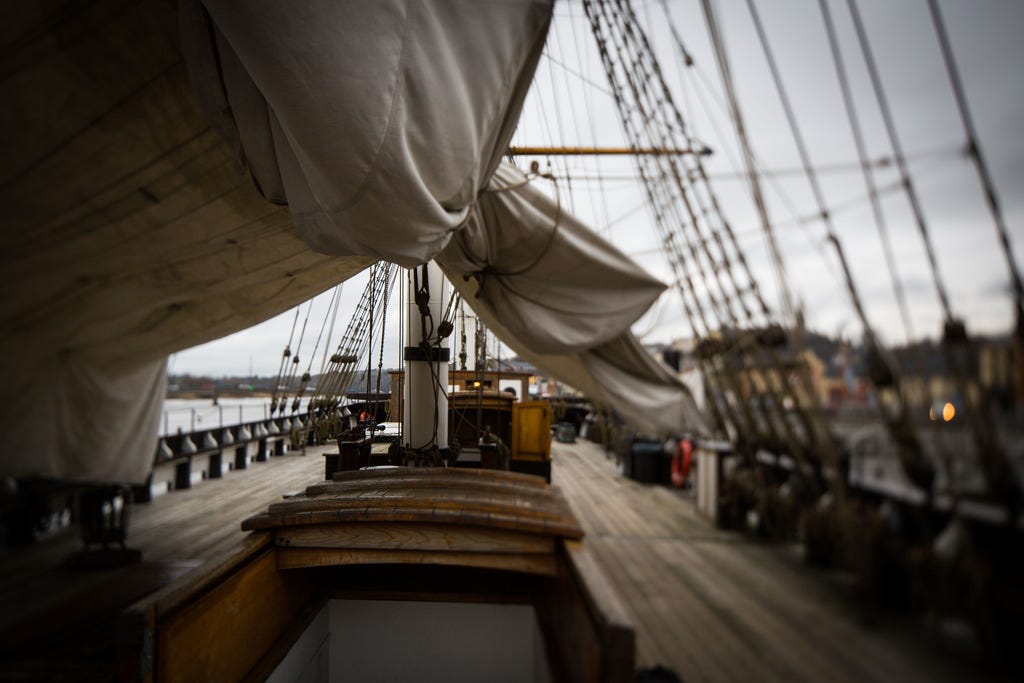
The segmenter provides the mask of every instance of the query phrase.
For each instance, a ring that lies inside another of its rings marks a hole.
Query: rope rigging
[[[872,174],[863,132],[855,107],[851,87],[839,46],[827,1],[819,0],[829,46],[841,91],[859,162],[870,202],[873,217],[882,246],[886,264],[904,328],[907,343],[912,340],[914,336],[912,323],[906,298],[897,270],[888,228],[881,205],[879,191]]]
[[[848,5],[860,49],[866,65],[874,94],[883,120],[888,142],[892,150],[917,229],[923,243],[933,282],[943,312],[944,324],[941,346],[948,370],[952,375],[963,401],[967,418],[989,490],[1008,504],[1010,510],[1016,512],[1022,493],[997,432],[986,393],[973,385],[970,367],[977,355],[974,343],[968,334],[964,322],[954,315],[944,280],[940,272],[933,244],[920,201],[908,171],[899,136],[861,16],[855,0],[848,0]]]
[[[311,299],[308,306],[294,354],[292,354],[290,366],[286,370],[283,384],[285,388],[285,395],[289,394],[296,379],[300,360],[299,351],[300,353],[305,332],[314,301]],[[282,398],[277,407],[280,414],[284,413],[288,402]]]
[[[711,100],[725,119],[730,119],[730,109],[711,85],[710,80],[682,42],[666,2],[661,2],[665,20],[674,36],[673,44],[679,53],[683,66],[679,74],[696,73],[694,90],[705,117],[710,124],[717,139],[721,141],[722,149],[732,171],[728,173],[705,174],[708,181],[721,179],[749,181],[749,171],[740,169],[740,164],[731,151],[727,137],[717,122],[720,117],[711,111],[704,100]],[[766,169],[758,162],[755,152],[751,149],[752,159],[759,175],[780,201],[791,218],[785,223],[776,221],[774,225],[776,229],[788,224],[800,227],[808,243],[821,257],[822,263],[829,274],[834,275],[827,258],[823,245],[812,237],[805,226],[810,220],[801,218],[794,202],[783,188],[778,178],[787,175],[802,175],[802,169]],[[847,172],[849,164],[837,164],[828,165],[827,170],[834,172]],[[685,98],[689,92],[685,80],[681,78],[681,88]],[[875,162],[882,166],[892,162],[882,157]],[[702,89],[705,97],[701,97],[697,89]],[[687,98],[687,111],[692,109]],[[763,229],[756,232],[763,238]],[[826,170],[819,166],[819,172]],[[697,139],[691,134],[691,140]]]
[[[295,311],[295,316],[286,346],[283,352],[273,389],[270,411],[271,416],[275,413],[278,406],[278,400],[279,392],[281,388],[284,374],[288,360],[291,356],[291,345],[300,312],[300,306],[296,306]]]
[[[320,343],[327,325],[328,316],[325,316],[309,359],[306,369],[302,375],[291,405],[291,411],[293,414],[297,412],[301,404],[302,397],[305,392],[311,378],[312,365],[320,345]],[[329,310],[333,309],[336,314],[337,304],[340,298],[340,291],[341,285],[339,284],[334,290],[330,301],[328,305]],[[312,299],[310,302],[310,311],[312,308]]]
[[[879,402],[880,412],[887,427],[897,443],[902,446],[897,450],[904,470],[913,481],[930,494],[934,475],[930,463],[924,458],[916,432],[910,420],[906,398],[899,386],[899,376],[883,355],[873,326],[868,318],[826,204],[824,194],[782,78],[773,52],[768,41],[761,19],[753,0],[747,0],[747,5],[775,87],[780,99],[788,126],[795,144],[816,204],[826,230],[828,239],[834,246],[840,261],[845,284],[854,309],[863,328],[869,355],[876,367],[871,379],[884,399]],[[885,395],[891,393],[889,400],[885,400]]]
[[[327,339],[325,340],[321,363],[319,371],[319,375],[323,375],[327,366],[328,354],[330,346],[330,341],[334,334],[334,330],[338,311],[341,301],[341,295],[343,291],[344,281],[337,286],[337,295],[335,298],[333,308],[331,313],[329,329]]]
[[[802,464],[798,471],[809,469],[812,486],[823,487],[822,471],[812,466],[816,452],[835,464],[834,445],[803,362],[784,359],[777,346],[783,339],[728,221],[724,218],[700,157],[695,155],[681,160],[673,157],[634,157],[637,165],[686,313],[696,338],[704,340],[697,351],[698,365],[720,390],[711,403],[737,430],[742,449],[751,454],[762,445],[793,454]],[[584,4],[628,139],[633,146],[670,147],[690,138],[688,131],[663,78],[649,43],[628,4],[594,0]],[[794,424],[785,406],[791,406],[798,424]]]
[[[398,267],[391,264],[381,263],[370,268],[369,277],[351,318],[335,350],[328,360],[326,371],[322,373],[317,383],[317,389],[310,401],[310,407],[319,441],[335,435],[340,430],[339,413],[344,408],[343,402],[355,375],[358,361],[367,350],[371,335],[371,319],[374,329],[380,329],[383,341],[383,331],[387,316],[382,316],[378,319],[373,317],[372,310],[378,292],[387,296],[394,283]]]
[[[1000,246],[1006,260],[1014,292],[1018,322],[1017,326],[1019,334],[1021,329],[1021,319],[1024,314],[1024,287],[1017,263],[1013,255],[1012,246],[993,181],[984,158],[982,154],[960,75],[955,60],[947,31],[938,4],[936,0],[928,0],[928,4],[959,113],[967,140],[967,150],[981,182],[987,204],[998,234]]]
[[[668,216],[660,209],[657,197],[662,188],[654,180],[667,178],[668,174],[656,165],[645,159],[638,159],[638,168],[656,225],[669,253],[669,260],[676,284],[686,284],[681,289],[684,311],[698,338],[711,329],[707,316],[705,303],[698,295],[689,268],[689,263],[682,250],[684,240],[677,240],[666,224]],[[613,89],[614,98],[629,139],[636,146],[648,143],[650,136],[643,133],[650,118],[646,113],[626,102],[627,84],[635,99],[640,100],[636,85],[627,72],[617,70],[610,53],[613,48],[620,54],[619,64],[625,64],[619,44],[612,45],[602,30],[603,8],[585,4],[585,9],[598,45],[602,63]],[[706,358],[701,358],[700,364],[707,376],[716,376],[720,383],[727,385],[735,397],[741,395],[737,378]],[[739,406],[729,402],[725,393],[725,405],[733,422],[742,425],[747,434],[754,431],[755,423],[748,406],[742,401]],[[679,207],[671,203],[666,206],[667,211],[677,212]],[[688,202],[686,206],[692,215],[692,210]],[[707,304],[717,309],[715,302]],[[642,119],[635,122],[634,116]]]
[[[731,116],[741,148],[749,177],[750,188],[772,260],[775,272],[783,314],[788,321],[794,321],[794,309],[787,281],[785,267],[772,226],[752,151],[743,117],[740,110],[734,82],[725,47],[710,0],[702,0],[702,8],[712,42],[721,78],[728,100]]]

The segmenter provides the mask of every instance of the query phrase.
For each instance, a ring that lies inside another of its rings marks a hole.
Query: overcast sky
[[[859,4],[938,255],[941,274],[948,284],[955,312],[968,320],[970,330],[988,333],[1007,332],[1013,323],[1008,271],[973,168],[961,151],[965,141],[925,0],[861,0]],[[898,344],[905,338],[882,253],[825,36],[817,0],[758,1],[757,5],[815,166],[821,167],[825,195],[873,323],[885,341]],[[1020,264],[1024,199],[1020,190],[1024,176],[1024,3],[1013,0],[941,2],[984,154],[989,162]],[[692,130],[715,151],[706,163],[720,202],[772,304],[778,303],[764,241],[747,187],[739,177],[741,157],[723,103],[721,87],[698,0],[668,2],[672,23],[696,61],[695,68],[683,69],[660,1],[635,4],[658,54],[674,98]],[[624,137],[580,2],[557,3],[554,24],[515,138],[515,145],[624,146]],[[777,229],[791,288],[805,309],[810,328],[859,337],[860,329],[841,286],[835,259],[825,245],[822,223],[794,220],[816,212],[806,179],[800,173],[781,173],[766,184],[768,211]],[[551,158],[564,200],[574,212],[667,283],[670,273],[628,158]],[[762,171],[787,171],[800,165],[744,1],[718,2],[718,12],[750,137]],[[173,356],[171,372],[216,375],[275,374],[296,313],[292,310],[255,327]],[[920,240],[903,193],[888,191],[883,204],[916,336],[935,336],[942,317]],[[871,158],[891,154],[844,1],[830,3]],[[690,334],[678,297],[669,292],[633,328],[646,341],[666,341]],[[304,366],[329,311],[330,290],[313,302],[301,352]],[[345,325],[366,282],[365,273],[344,283],[333,346]],[[397,364],[397,327],[393,327],[385,349],[385,367]],[[874,178],[880,187],[892,186],[897,177],[893,169],[881,169]],[[398,321],[395,295],[388,320]],[[325,330],[313,367],[319,368]],[[298,323],[300,329],[309,305],[302,305]]]

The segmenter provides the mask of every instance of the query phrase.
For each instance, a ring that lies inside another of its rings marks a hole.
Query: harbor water
[[[165,399],[159,429],[160,436],[236,425],[270,418],[271,397],[221,397],[214,403],[210,398],[198,399],[188,399],[172,398]],[[284,413],[277,412],[275,416],[288,416],[292,415],[290,397]],[[308,406],[308,396],[301,401],[298,412],[305,412]]]

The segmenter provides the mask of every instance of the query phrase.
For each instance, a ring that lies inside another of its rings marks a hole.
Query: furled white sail
[[[237,3],[230,0],[204,0],[212,22],[213,49],[202,52],[203,36],[186,36],[194,56],[218,60],[217,65],[192,59],[191,68],[197,73],[221,72],[224,88],[198,91],[208,111],[218,111],[226,100],[235,123],[224,125],[231,137],[237,135],[254,180],[269,200],[288,203],[298,235],[321,253],[370,255],[411,267],[432,259],[466,220],[479,190],[485,186],[507,147],[544,43],[551,15],[551,1],[523,0],[466,4],[438,1],[379,0],[372,2]]]
[[[336,3],[308,3],[300,10],[207,0],[225,90],[202,96],[208,103],[228,102],[238,128],[227,126],[229,136],[238,136],[255,181],[269,199],[287,202],[300,235],[316,250],[334,254],[366,254],[410,266],[436,257],[454,281],[470,275],[480,283],[471,306],[489,312],[499,337],[555,375],[616,406],[633,423],[646,431],[663,432],[695,427],[700,418],[686,388],[644,354],[628,329],[665,287],[551,201],[510,164],[498,165],[512,134],[546,36],[551,4],[526,1],[489,3],[472,12],[446,2],[380,2],[341,9]]]
[[[652,435],[703,429],[702,418],[687,388],[645,350],[628,329],[665,288],[660,282],[642,270],[613,245],[595,235],[535,185],[546,180],[529,178],[509,164],[502,164],[479,200],[468,223],[437,259],[470,306],[501,339],[528,361],[615,409],[635,428]]]
[[[637,356],[627,328],[662,289],[618,252],[546,203],[530,185],[510,189],[517,172],[506,168],[491,182],[511,136],[551,20],[551,2],[524,0],[467,5],[438,1],[255,3],[183,0],[177,8],[155,0],[79,17],[74,41],[47,41],[57,15],[44,7],[19,18],[18,35],[38,36],[17,48],[1,66],[5,168],[0,171],[0,199],[5,203],[4,266],[13,288],[0,306],[1,354],[18,362],[0,393],[2,425],[10,440],[3,456],[3,474],[141,482],[152,466],[165,355],[257,323],[329,287],[381,258],[409,266],[439,256],[453,276],[477,274],[482,284],[477,308],[494,313],[493,327],[520,352],[582,389],[613,401],[629,418],[655,412],[668,417],[652,427],[667,428],[693,416],[649,407],[686,399],[680,388]],[[256,188],[238,171],[248,169]]]
[[[376,259],[363,256],[332,257],[314,252],[296,235],[287,209],[267,203],[238,170],[235,151],[211,128],[199,107],[182,56],[174,4],[155,0],[64,16],[62,7],[33,4],[8,13],[10,34],[28,37],[8,48],[0,68],[2,167],[0,171],[0,199],[4,206],[4,225],[0,235],[5,291],[0,300],[0,353],[5,361],[0,393],[0,428],[7,437],[0,459],[1,475],[54,477],[71,480],[144,482],[153,465],[168,354],[249,327],[301,302],[362,270]],[[54,37],[72,25],[75,39]]]

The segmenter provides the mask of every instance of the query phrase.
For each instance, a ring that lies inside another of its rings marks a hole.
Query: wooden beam
[[[348,524],[332,524],[279,528],[276,534],[276,545],[297,548],[331,548],[338,549],[482,552],[518,554],[522,553],[553,554],[556,550],[554,537],[477,527],[462,527],[450,524],[366,523]]]
[[[533,155],[556,156],[617,156],[640,155],[691,155],[706,156],[711,154],[711,149],[704,147],[696,150],[688,148],[642,148],[620,147],[556,147],[534,146],[511,146],[508,150],[509,154],[522,156]]]
[[[315,567],[374,564],[442,565],[485,568],[551,576],[558,575],[558,559],[556,555],[545,553],[502,553],[451,551],[383,550],[365,549],[303,548],[278,547],[277,552],[277,569],[285,570]]]

